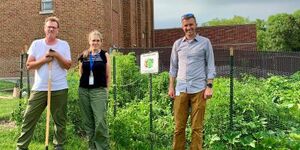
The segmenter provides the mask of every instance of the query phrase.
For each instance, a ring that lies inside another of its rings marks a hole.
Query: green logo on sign
[[[146,68],[152,68],[153,66],[154,61],[153,58],[148,58],[150,59],[145,60],[144,64]]]

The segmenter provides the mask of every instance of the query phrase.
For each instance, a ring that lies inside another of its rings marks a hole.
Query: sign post
[[[153,120],[152,103],[152,74],[154,73],[158,73],[159,67],[158,68],[159,58],[159,53],[157,52],[148,52],[150,53],[145,53],[141,55],[140,59],[140,63],[141,73],[142,74],[148,73],[149,75],[149,93],[150,111],[150,115],[149,113],[150,121],[150,138],[151,142],[150,144],[151,150],[153,150]]]

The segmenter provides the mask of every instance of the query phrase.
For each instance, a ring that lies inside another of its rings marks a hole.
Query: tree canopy
[[[233,18],[229,19],[222,19],[216,18],[210,21],[203,23],[202,26],[211,26],[226,25],[232,25],[247,24],[254,23],[252,20],[252,22],[247,18],[240,16],[234,16]]]
[[[256,19],[256,21],[252,21],[247,18],[240,16],[235,16],[229,19],[219,19],[217,18],[202,24],[204,26],[232,25],[245,24],[255,23],[257,31],[257,49],[264,51],[300,51],[300,10],[296,10],[293,14],[281,13],[269,16],[267,20]]]

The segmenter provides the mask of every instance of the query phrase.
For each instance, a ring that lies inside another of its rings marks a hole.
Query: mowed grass
[[[14,109],[18,106],[19,99],[13,98],[15,99],[10,99],[0,98],[0,120],[9,120],[11,118],[11,114],[12,114]]]
[[[11,97],[11,93],[1,92],[0,93],[0,145],[0,150],[15,150],[16,148],[16,143],[17,139],[20,134],[20,127],[17,127],[11,119],[11,116],[14,110],[18,107],[19,103],[19,99],[17,98],[13,98]],[[88,149],[87,146],[88,145],[85,139],[74,134],[73,131],[70,126],[67,126],[67,142],[64,149],[81,150]],[[44,142],[38,142],[34,140],[32,140],[29,146],[29,149],[34,150],[40,150],[45,149],[45,147]],[[49,140],[49,149],[54,149],[53,146],[52,141],[52,137],[50,137]],[[51,134],[53,133],[53,130],[50,130]],[[38,141],[44,141],[44,139],[42,139]],[[8,97],[10,98],[5,98]]]
[[[13,110],[17,108],[19,103],[19,99],[6,99],[0,98],[0,150],[15,150],[16,148],[16,143],[17,139],[21,132],[19,127],[17,127],[11,119],[11,117]],[[67,143],[65,146],[66,149],[79,150],[81,150],[88,149],[86,139],[83,138],[78,136],[73,133],[71,128],[68,125],[67,134]],[[44,142],[38,142],[34,140],[33,139],[29,146],[29,149],[36,150],[46,149],[45,148]],[[49,149],[54,149],[53,146],[52,141],[52,137],[50,137],[49,140]],[[49,131],[53,133],[53,130]],[[44,141],[42,140],[44,139],[40,140],[38,141]],[[6,96],[5,93],[4,96]]]
[[[11,150],[16,149],[15,145],[16,145],[15,143],[16,139],[15,141],[17,134],[16,136],[17,132],[17,128],[15,127],[6,127],[6,125],[1,124],[0,127],[0,149]]]
[[[7,81],[1,80],[0,81],[0,91],[7,89],[13,89],[13,88],[15,85],[15,83]]]
[[[15,144],[16,139],[17,135],[17,128],[11,120],[11,116],[13,112],[13,110],[17,107],[19,99],[14,98],[13,100],[11,97],[12,93],[4,92],[0,92],[0,116],[0,149],[7,150],[12,150],[16,149]],[[0,82],[0,83],[4,83],[2,82]]]
[[[16,148],[16,143],[17,139],[20,134],[20,130],[16,127],[12,128],[2,127],[4,126],[0,125],[0,149],[3,150],[15,150]],[[68,138],[67,142],[65,146],[65,149],[70,150],[83,150],[88,149],[86,140],[73,134],[67,133]],[[44,142],[37,142],[34,140],[32,140],[29,146],[29,149],[34,150],[40,150],[45,149],[45,147]],[[52,137],[50,137],[49,142],[49,150],[54,149],[53,146],[52,141]]]
[[[15,150],[16,148],[16,143],[17,139],[20,134],[20,129],[19,129],[16,127],[8,127],[1,125],[0,126],[0,149],[3,150]],[[68,132],[67,136],[68,138],[66,146],[65,144],[65,149],[72,150],[83,150],[88,149],[86,140],[75,135],[69,132]],[[33,140],[32,140],[29,146],[29,149],[34,150],[40,150],[45,149],[45,146],[43,142],[37,142]],[[52,137],[50,137],[49,140],[49,150],[54,149],[53,146],[52,141]]]

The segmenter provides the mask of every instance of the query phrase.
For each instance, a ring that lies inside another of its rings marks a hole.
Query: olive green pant
[[[30,97],[28,101],[27,107],[24,115],[24,119],[22,123],[21,135],[19,137],[17,141],[17,148],[22,149],[27,149],[29,145],[34,132],[35,127],[42,113],[45,109],[47,105],[47,91],[32,91]],[[63,89],[65,90],[53,91],[51,93],[51,112],[52,118],[54,122],[54,137],[53,141],[54,145],[63,145],[65,142],[65,133],[67,117],[67,105],[68,89]]]
[[[106,121],[107,107],[108,104],[107,91],[105,88],[96,88],[92,89],[82,88],[80,86],[79,91],[79,99],[82,117],[83,118],[84,126],[86,132],[88,137],[89,147],[89,149],[94,150],[108,150],[109,148],[109,136],[108,129]]]
[[[206,101],[204,98],[204,91],[202,91],[197,93],[191,94],[189,94],[181,92],[180,95],[175,97],[174,104],[174,112],[175,128],[173,142],[173,149],[176,150],[185,150],[185,144],[186,142],[185,133],[190,106],[191,108],[191,121],[192,137],[191,141],[190,150],[202,150],[203,136],[203,128],[205,109],[206,105]]]

